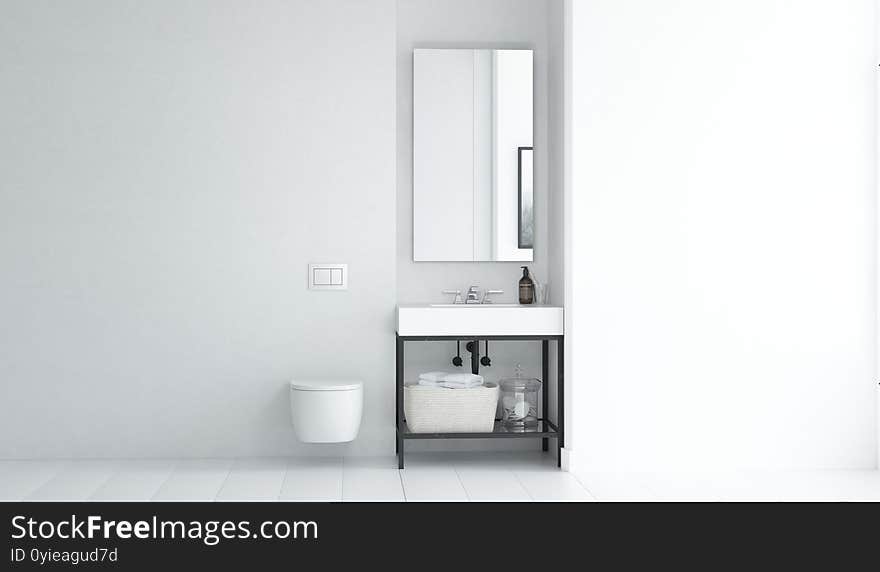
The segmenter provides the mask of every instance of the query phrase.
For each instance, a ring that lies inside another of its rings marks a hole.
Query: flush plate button
[[[329,263],[327,264],[309,264],[309,289],[330,290],[347,290],[348,276],[347,264]]]

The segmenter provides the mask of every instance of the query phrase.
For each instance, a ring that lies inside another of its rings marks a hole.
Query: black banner
[[[612,557],[616,567],[643,562],[701,562],[710,570],[717,561],[768,564],[772,561],[791,565],[792,559],[808,555],[812,564],[824,562],[838,566],[860,548],[870,551],[875,545],[875,525],[858,525],[879,514],[876,505],[607,503],[404,503],[317,504],[307,503],[186,503],[2,503],[5,537],[2,569],[17,570],[72,568],[130,570],[216,566],[225,569],[318,566],[386,564],[396,569],[443,565],[471,569],[480,561],[484,567],[517,568],[571,565],[575,569]],[[833,552],[835,537],[846,544],[845,552]]]

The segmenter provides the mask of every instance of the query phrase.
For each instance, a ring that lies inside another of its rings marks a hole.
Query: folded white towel
[[[437,371],[420,374],[418,384],[423,386],[436,387],[442,387],[452,389],[464,389],[483,386],[484,380],[482,376],[469,373],[451,373]]]
[[[484,385],[481,383],[465,383],[443,382],[434,382],[427,380],[419,380],[417,385],[424,387],[442,388],[449,389],[465,389],[478,388]]]
[[[433,371],[431,372],[423,373],[419,375],[419,379],[422,379],[435,382],[442,381],[445,376],[450,375],[448,372],[442,371]]]
[[[438,386],[451,389],[468,389],[473,388],[482,387],[482,382],[465,383],[447,382],[441,382]]]
[[[461,384],[482,384],[484,380],[482,376],[470,373],[453,373],[445,376],[441,381]]]
[[[418,384],[419,386],[434,387],[439,387],[451,389],[464,389],[480,387],[484,384],[482,380],[474,380],[466,382],[434,381],[419,379]]]

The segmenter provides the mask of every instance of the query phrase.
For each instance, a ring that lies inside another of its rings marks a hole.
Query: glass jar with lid
[[[501,400],[501,415],[502,423],[506,428],[522,430],[536,428],[538,424],[538,396],[541,386],[541,380],[523,377],[518,365],[516,377],[503,379],[500,382]]]

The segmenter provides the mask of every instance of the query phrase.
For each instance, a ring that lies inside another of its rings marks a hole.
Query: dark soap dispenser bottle
[[[523,271],[523,275],[519,282],[519,304],[532,304],[534,301],[534,284],[529,274],[528,266],[522,266]]]

